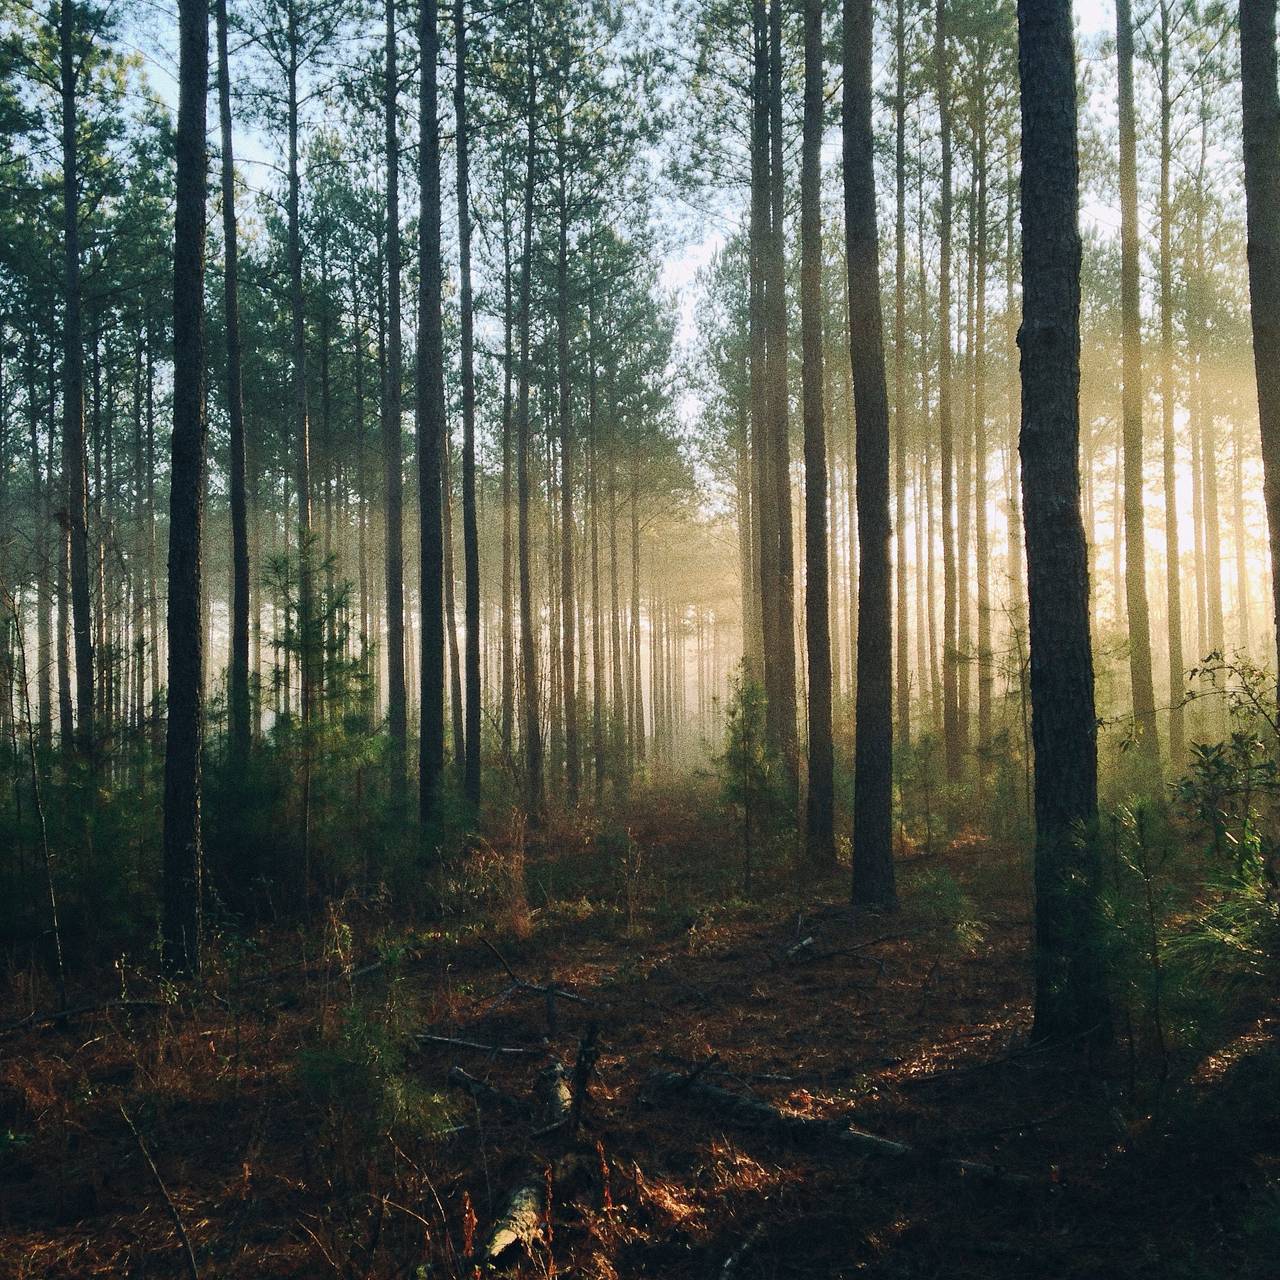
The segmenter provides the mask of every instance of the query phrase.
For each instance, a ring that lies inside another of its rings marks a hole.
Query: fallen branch
[[[8,1035],[93,1014],[123,1009],[154,1009],[166,1007],[166,1002],[152,999],[116,999],[85,1005],[40,1016],[34,1013],[0,1028],[0,1035]]]
[[[720,1280],[729,1280],[733,1276],[737,1275],[750,1254],[754,1251],[764,1236],[764,1228],[762,1223],[757,1223],[744,1241],[729,1255],[719,1273]]]
[[[546,996],[551,999],[559,999],[584,1004],[592,1003],[587,997],[570,992],[550,984],[532,983],[519,977],[505,958],[488,939],[481,937],[480,941],[495,957],[511,979],[512,987],[499,997],[499,1003],[519,991]]]
[[[184,1250],[188,1269],[192,1280],[199,1280],[199,1274],[192,1245],[179,1212],[162,1179],[151,1155],[140,1133],[122,1103],[117,1106],[135,1139],[138,1147],[151,1172],[167,1206]]]
[[[520,1047],[493,1045],[479,1042],[427,1033],[417,1033],[414,1038],[420,1043],[440,1045],[503,1056],[519,1056],[540,1057],[545,1055],[545,1050]]]
[[[961,1175],[1032,1185],[1033,1179],[1010,1173],[985,1163],[937,1155],[852,1127],[842,1120],[813,1118],[789,1115],[764,1102],[677,1073],[657,1072],[650,1077],[651,1093],[670,1098],[684,1096],[696,1099],[712,1111],[746,1127],[758,1129],[807,1149],[833,1148],[856,1155],[877,1156],[932,1161]]]
[[[542,1233],[546,1216],[548,1179],[545,1166],[536,1161],[529,1169],[525,1177],[508,1198],[504,1208],[475,1256],[475,1261],[483,1266],[493,1266],[513,1248],[520,1247],[527,1251]],[[569,1123],[573,1102],[563,1067],[557,1062],[539,1075],[537,1087],[544,1118],[550,1122],[539,1132],[546,1133],[563,1127]]]

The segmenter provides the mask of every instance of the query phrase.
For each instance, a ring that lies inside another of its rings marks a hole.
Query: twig
[[[519,977],[508,962],[488,939],[481,937],[480,941],[497,959],[511,979],[513,989],[547,996],[549,998],[560,999],[583,1004],[592,1003],[587,997],[570,992],[550,984],[532,983]],[[506,998],[513,992],[509,991],[502,998]]]
[[[414,1038],[420,1043],[441,1045],[497,1055],[510,1056],[525,1056],[540,1057],[545,1054],[545,1050],[495,1045],[462,1039],[426,1033],[417,1033]]]
[[[140,1133],[122,1103],[118,1103],[118,1108],[128,1127],[136,1140],[138,1147],[152,1174],[166,1204],[185,1252],[187,1267],[192,1280],[199,1280],[199,1274],[192,1245],[177,1207],[165,1185],[154,1161]]]

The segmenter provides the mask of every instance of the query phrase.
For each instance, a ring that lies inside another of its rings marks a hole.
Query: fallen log
[[[1023,1175],[1014,1174],[990,1164],[937,1154],[858,1129],[841,1120],[790,1115],[767,1103],[677,1073],[655,1072],[650,1077],[650,1095],[672,1099],[682,1096],[694,1099],[711,1111],[740,1125],[769,1133],[776,1137],[808,1150],[833,1149],[857,1156],[891,1157],[898,1160],[931,1163],[964,1176],[1034,1186],[1035,1180]]]
[[[492,1267],[515,1247],[530,1251],[536,1239],[549,1234],[550,1194],[554,1187],[570,1181],[589,1167],[588,1159],[571,1148],[579,1126],[590,1077],[598,1059],[597,1028],[593,1023],[580,1043],[572,1078],[558,1060],[541,1072],[535,1085],[536,1107],[544,1124],[532,1136],[538,1139],[555,1133],[562,1154],[548,1163],[540,1160],[531,1161],[523,1180],[510,1195],[503,1210],[472,1260],[481,1267]]]
[[[513,1248],[520,1247],[527,1251],[542,1234],[547,1210],[547,1191],[550,1180],[546,1166],[536,1161],[508,1198],[505,1206],[476,1255],[475,1261],[482,1266],[493,1266]],[[543,1133],[561,1128],[569,1123],[573,1106],[573,1099],[562,1064],[555,1063],[539,1074],[536,1090],[544,1124]],[[550,1177],[554,1177],[561,1162],[551,1165]]]

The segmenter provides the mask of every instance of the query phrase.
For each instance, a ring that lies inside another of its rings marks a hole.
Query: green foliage
[[[369,1137],[388,1129],[397,1129],[421,1136],[438,1136],[448,1129],[452,1119],[446,1099],[441,1094],[422,1088],[406,1065],[402,1034],[379,1014],[371,1016],[354,1006],[346,1012],[336,1035],[303,1049],[297,1064],[297,1079],[307,1097],[335,1121],[352,1125]]]
[[[1109,814],[1110,868],[1100,893],[1103,944],[1107,953],[1107,970],[1111,978],[1113,1001],[1122,1014],[1125,1033],[1132,1046],[1151,1047],[1159,1055],[1161,1075],[1167,1074],[1170,1028],[1170,984],[1179,982],[1179,973],[1171,966],[1169,925],[1181,898],[1172,871],[1175,849],[1166,826],[1149,807],[1137,803],[1119,806]],[[1186,1023],[1189,1012],[1184,1006],[1179,1014]]]
[[[986,935],[986,925],[980,918],[971,899],[951,873],[944,868],[926,868],[913,873],[904,878],[903,895],[911,904],[913,910],[926,920],[947,930],[955,946],[963,952],[972,952],[980,946]]]
[[[742,817],[742,893],[749,898],[754,893],[759,834],[776,822],[779,808],[779,763],[766,741],[766,697],[762,684],[748,673],[744,665],[731,681],[723,750],[719,758],[725,803]]]
[[[1228,662],[1215,660],[1195,674],[1208,675],[1213,686],[1221,691],[1229,732],[1221,742],[1193,744],[1190,768],[1175,790],[1178,800],[1206,845],[1207,870],[1198,913],[1177,940],[1177,953],[1200,981],[1220,986],[1264,982],[1280,974],[1280,740],[1275,717],[1277,690],[1274,676],[1241,658]]]

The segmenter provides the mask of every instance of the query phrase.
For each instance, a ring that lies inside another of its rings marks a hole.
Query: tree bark
[[[852,898],[855,904],[894,908],[896,896],[892,850],[892,626],[891,622],[889,420],[883,346],[872,122],[872,0],[844,0],[844,201],[850,325],[849,333],[856,420],[856,469],[859,563]]]
[[[526,119],[526,144],[519,310],[519,377],[517,399],[517,528],[522,677],[523,747],[527,814],[535,826],[541,824],[544,814],[543,750],[540,717],[532,578],[532,553],[530,519],[530,345],[534,207],[537,172],[537,140],[536,136],[537,84],[532,10],[529,14]]]
[[[783,769],[783,779],[789,801],[794,805],[798,792],[797,719],[794,596],[794,563],[788,416],[788,330],[785,263],[782,48],[782,0],[769,0],[767,93],[769,132],[769,189],[770,219],[765,268],[765,305],[767,328],[767,446],[770,456],[767,480],[773,489],[775,543],[768,550],[774,567],[772,589],[764,593],[776,611],[776,632],[773,646],[766,652],[767,728]]]
[[[385,96],[387,316],[386,361],[381,420],[385,510],[384,515],[384,567],[387,623],[386,642],[390,786],[393,808],[400,809],[407,794],[407,713],[405,663],[402,420],[401,251],[399,216],[398,70],[397,57],[396,0],[385,0]]]
[[[95,755],[94,655],[88,557],[88,485],[84,406],[84,363],[79,219],[80,185],[76,96],[79,80],[74,44],[75,32],[72,4],[60,4],[59,31],[64,223],[63,407],[63,467],[66,502],[70,597],[75,669],[75,734],[78,752],[92,765]]]
[[[440,782],[444,763],[444,640],[442,497],[442,454],[445,426],[444,366],[442,315],[441,199],[437,69],[439,46],[436,0],[419,0],[418,31],[422,65],[419,100],[420,203],[419,208],[420,258],[416,379],[417,449],[420,531],[420,770],[419,815],[425,827],[438,814]]]
[[[227,0],[216,0],[217,53],[219,72],[219,112],[221,143],[221,186],[224,245],[224,301],[227,359],[227,397],[230,439],[230,507],[233,575],[231,642],[228,688],[229,733],[231,758],[241,768],[249,755],[252,734],[249,677],[249,631],[250,585],[246,485],[246,446],[242,385],[238,295],[238,239],[234,192],[234,161],[229,70]]]
[[[1133,36],[1130,0],[1116,0],[1121,217],[1122,413],[1124,484],[1125,592],[1128,621],[1131,684],[1136,742],[1145,759],[1158,773],[1159,757],[1152,665],[1150,627],[1146,585],[1145,516],[1143,473],[1143,405],[1136,132],[1133,75]]]
[[[560,547],[561,695],[564,725],[566,799],[570,809],[577,807],[580,782],[580,763],[575,670],[575,576],[574,572],[575,526],[573,504],[574,470],[574,435],[569,362],[568,232],[569,222],[565,126],[562,100],[567,91],[567,70],[562,68],[557,106],[555,147],[557,212],[556,300],[557,394],[560,455]]]
[[[825,866],[834,862],[834,773],[832,731],[832,673],[830,635],[827,509],[828,493],[823,392],[822,257],[821,232],[821,145],[824,104],[824,72],[822,34],[822,0],[804,0],[804,115],[801,178],[801,315],[803,358],[803,411],[805,474],[806,629],[808,668],[808,782],[805,841],[810,859]]]
[[[903,748],[910,743],[910,682],[907,550],[907,491],[906,233],[906,87],[907,81],[905,0],[895,1],[895,249],[894,374],[895,386],[893,428],[895,476],[896,542],[896,674],[897,738]]]
[[[473,812],[478,811],[481,795],[480,760],[481,734],[480,606],[479,544],[476,499],[475,389],[472,282],[471,277],[471,217],[469,187],[469,143],[466,80],[466,29],[465,0],[454,0],[455,62],[454,107],[455,111],[460,292],[460,343],[463,431],[462,496],[464,579],[465,669],[465,761],[463,773],[463,793]]]
[[[204,727],[201,544],[204,502],[206,445],[204,297],[207,167],[208,6],[201,0],[181,0],[179,11],[179,110],[176,136],[177,188],[174,252],[174,390],[168,582],[168,718],[164,778],[163,865],[163,939],[165,964],[176,970],[194,973],[200,968],[202,851],[200,757]]]
[[[954,508],[955,498],[952,384],[951,287],[952,231],[952,131],[946,17],[947,0],[937,0],[935,15],[935,55],[941,155],[941,185],[939,235],[939,301],[938,403],[941,462],[941,511],[943,566],[942,686],[944,753],[947,781],[958,782],[963,768],[958,680],[958,611]]]
[[[1098,1033],[1106,1028],[1108,1001],[1096,921],[1097,735],[1089,628],[1087,555],[1079,502],[1079,358],[1080,257],[1075,61],[1070,0],[1018,0],[1022,138],[1023,321],[1019,337],[1022,378],[1021,452],[1030,616],[1032,729],[1035,752],[1036,863],[1035,1040],[1048,1040]]]
[[[1183,645],[1181,560],[1176,464],[1175,416],[1176,396],[1173,322],[1171,172],[1171,0],[1159,0],[1159,93],[1160,99],[1159,264],[1160,379],[1166,578],[1167,637],[1169,666],[1169,726],[1168,755],[1171,769],[1180,769],[1185,753],[1184,679],[1186,666]]]

